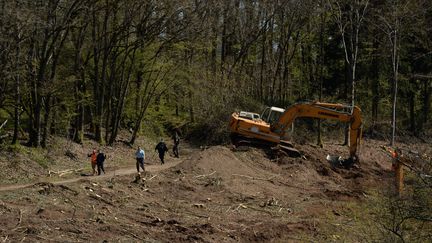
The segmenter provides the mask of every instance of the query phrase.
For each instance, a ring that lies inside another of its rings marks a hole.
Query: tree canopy
[[[405,1],[393,0],[374,1],[360,0],[282,1],[252,0],[179,1],[103,0],[52,0],[44,1],[0,0],[0,122],[10,120],[2,129],[2,134],[10,132],[11,142],[15,143],[23,136],[34,147],[45,146],[49,134],[65,135],[81,143],[84,132],[91,132],[100,143],[115,143],[120,128],[132,129],[131,144],[139,134],[149,108],[167,103],[177,114],[184,113],[189,121],[211,131],[223,130],[229,114],[236,109],[257,108],[261,105],[287,106],[299,100],[318,100],[359,105],[365,115],[366,131],[380,131],[390,137],[404,130],[420,136],[430,130],[432,46],[432,3],[426,0]]]

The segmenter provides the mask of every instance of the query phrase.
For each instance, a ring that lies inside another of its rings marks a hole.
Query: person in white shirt
[[[145,154],[144,150],[139,147],[138,148],[136,154],[136,166],[138,173],[140,172],[139,169],[139,167],[141,167],[143,172],[145,172],[144,164]]]

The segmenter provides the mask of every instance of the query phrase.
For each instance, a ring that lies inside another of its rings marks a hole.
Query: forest
[[[365,133],[378,134],[393,143],[396,135],[426,136],[430,132],[432,45],[432,3],[427,0],[404,1],[396,0],[369,1],[365,0],[301,0],[249,0],[176,1],[106,0],[41,0],[37,1],[15,0],[0,0],[0,133],[2,140],[13,144],[25,139],[28,146],[45,147],[50,135],[66,136],[80,144],[85,133],[93,134],[95,140],[102,144],[114,144],[121,128],[131,130],[130,143],[134,143],[150,111],[162,109],[179,117],[198,131],[203,131],[206,140],[222,140],[227,118],[232,111],[240,109],[258,109],[265,105],[285,107],[297,101],[312,100],[357,105],[363,110]]]

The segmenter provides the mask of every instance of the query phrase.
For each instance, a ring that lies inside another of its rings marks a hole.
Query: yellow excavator
[[[325,103],[317,102],[301,102],[290,106],[286,109],[275,107],[269,107],[265,108],[261,115],[256,113],[243,111],[233,113],[231,117],[229,125],[231,133],[231,140],[235,146],[246,145],[265,145],[273,147],[277,147],[291,155],[298,155],[300,154],[287,139],[287,132],[296,118],[303,117],[337,120],[342,122],[349,123],[350,127],[349,152],[349,158],[340,162],[347,166],[358,161],[357,148],[359,146],[362,132],[361,111],[359,107],[340,104]]]

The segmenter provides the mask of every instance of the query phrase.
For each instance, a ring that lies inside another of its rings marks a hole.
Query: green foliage
[[[419,178],[416,178],[413,187],[409,186],[400,197],[395,194],[387,194],[377,203],[376,216],[374,218],[381,230],[383,240],[395,242],[426,242],[432,240],[432,234],[430,234],[432,227],[432,200],[429,194],[432,192],[432,188],[419,181]]]
[[[28,154],[30,150],[30,148],[23,146],[19,144],[0,144],[2,150],[3,150],[17,154]]]
[[[49,157],[46,156],[46,150],[45,150],[41,148],[33,148],[25,146],[18,144],[0,144],[0,149],[14,154],[17,155],[23,155],[38,163],[42,168],[47,169],[50,163],[52,163],[49,158]],[[13,160],[14,163],[19,163],[21,162],[17,160]]]
[[[343,217],[334,215],[332,212],[328,214],[321,233],[324,241],[333,240],[347,242],[356,242],[360,241],[375,242],[430,242],[432,239],[432,199],[429,195],[432,193],[431,180],[427,182],[416,174],[409,173],[405,181],[408,182],[402,195],[398,197],[393,184],[386,185],[387,188],[382,191],[370,191],[366,200],[361,202],[355,202],[344,204]]]
[[[1,109],[0,110],[0,119],[3,119],[1,120],[6,119],[9,117],[9,116],[7,112],[5,111],[7,110]]]
[[[36,161],[42,168],[47,169],[49,165],[50,161],[50,160],[43,155],[39,153],[35,152],[37,153],[32,153],[32,154],[34,161]]]
[[[254,111],[260,113],[261,111],[261,104],[251,97],[241,94],[241,90],[236,90],[234,80],[216,80],[220,82],[226,82],[228,85],[221,85],[221,87],[216,87],[206,86],[206,83],[200,83],[202,92],[195,95],[193,102],[197,118],[195,123],[190,128],[190,137],[194,140],[206,144],[223,143],[228,141],[228,122],[231,114],[235,111],[245,110]]]
[[[175,107],[171,104],[165,103],[156,107],[154,106],[148,109],[143,125],[142,132],[145,136],[156,140],[162,137],[169,137],[174,128],[182,128],[187,121],[186,113],[182,112],[177,117],[175,113]]]

